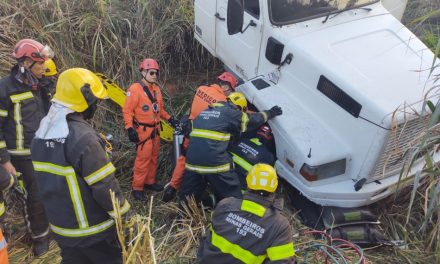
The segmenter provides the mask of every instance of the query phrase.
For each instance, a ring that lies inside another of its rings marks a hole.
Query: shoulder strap
[[[142,87],[144,91],[150,100],[153,104],[157,102],[156,97],[152,95],[147,86],[142,85],[142,83],[140,82],[138,82]]]

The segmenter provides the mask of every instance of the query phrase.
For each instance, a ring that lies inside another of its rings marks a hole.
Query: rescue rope
[[[310,254],[312,253],[313,262],[326,263],[347,264],[350,263],[361,264],[365,264],[366,261],[363,250],[357,245],[349,241],[343,239],[330,237],[330,235],[323,231],[315,230],[308,230],[304,232],[304,235],[317,235],[320,237],[318,241],[314,240],[307,244],[306,245],[297,247],[296,251],[297,253],[304,252],[304,261],[299,263],[309,263]]]

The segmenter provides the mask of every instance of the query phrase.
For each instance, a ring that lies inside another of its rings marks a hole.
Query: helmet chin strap
[[[37,77],[34,75],[30,69],[26,69],[24,75],[25,77],[28,81],[28,85],[32,87],[34,90],[34,87],[37,87],[39,81]]]
[[[32,68],[36,62],[33,62],[29,68],[29,69],[25,68],[23,64],[21,62],[19,65],[19,72],[17,77],[18,77],[23,80],[23,77],[29,83],[26,83],[34,89],[35,90],[39,81],[37,77],[34,75],[30,69]]]

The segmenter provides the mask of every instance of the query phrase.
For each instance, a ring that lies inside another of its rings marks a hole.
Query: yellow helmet
[[[108,93],[98,77],[92,72],[83,68],[71,68],[61,73],[58,79],[56,87],[56,91],[52,101],[65,106],[77,112],[82,112],[99,99],[104,99],[108,98]]]
[[[239,107],[242,111],[246,111],[247,107],[247,101],[244,95],[245,94],[243,94],[239,92],[232,92],[228,97],[229,100],[235,105]]]
[[[44,74],[44,76],[48,77],[53,76],[58,73],[57,70],[57,68],[55,62],[51,59],[49,59],[45,61],[44,64],[46,68],[46,70]]]
[[[248,189],[253,190],[261,190],[266,191],[272,193],[276,191],[278,184],[278,178],[275,169],[271,166],[267,164],[259,163],[253,166],[250,170],[246,178]]]

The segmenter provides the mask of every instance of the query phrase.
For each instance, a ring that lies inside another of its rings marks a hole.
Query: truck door
[[[236,34],[232,36],[228,34],[226,19],[228,0],[217,0],[216,31],[216,54],[227,66],[242,78],[246,80],[257,75],[263,25],[260,10],[260,4],[258,0],[244,0],[245,10],[243,24],[243,29],[249,24],[251,20],[255,23],[251,26],[249,26],[245,32]]]
[[[194,6],[195,16],[195,37],[209,52],[215,56],[218,56],[215,54],[216,36],[216,20],[215,16],[216,12],[217,0],[195,0]]]

